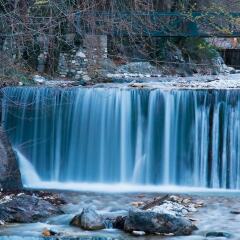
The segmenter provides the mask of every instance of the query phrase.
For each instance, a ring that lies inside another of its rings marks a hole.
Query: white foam
[[[240,193],[240,191],[238,190],[218,189],[194,187],[183,186],[169,185],[146,185],[124,184],[112,184],[90,183],[77,183],[69,182],[65,183],[61,182],[52,182],[42,181],[37,184],[36,183],[25,186],[30,187],[36,189],[43,189],[66,190],[70,190],[82,192],[96,192],[111,193],[138,192],[155,193],[153,192],[166,193]]]
[[[66,190],[70,190],[82,192],[102,192],[109,193],[140,192],[145,192],[152,193],[150,192],[169,193],[240,193],[240,190],[234,190],[211,188],[191,187],[187,186],[165,185],[147,185],[127,184],[129,183],[124,184],[120,183],[121,184],[114,184],[92,183],[87,183],[65,182],[43,181],[38,175],[34,167],[22,153],[18,150],[14,149],[18,157],[21,174],[23,184],[25,188],[38,189]]]
[[[35,185],[41,185],[41,180],[33,166],[28,160],[18,149],[14,149],[15,153],[16,152],[19,162],[19,166],[21,174],[22,181],[24,186],[27,188],[29,187],[29,188]]]

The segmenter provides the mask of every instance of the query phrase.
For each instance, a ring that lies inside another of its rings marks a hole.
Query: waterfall
[[[2,122],[9,135],[11,142],[18,151],[30,161],[32,167],[41,181],[65,183],[128,184],[151,185],[173,185],[197,187],[240,189],[240,90],[172,90],[150,89],[116,88],[74,88],[70,89],[19,87],[12,87],[3,89],[2,110],[3,108]]]
[[[30,187],[35,185],[39,185],[41,182],[41,180],[37,174],[31,163],[26,158],[19,150],[15,149],[15,154],[16,152],[17,157],[19,160],[19,166],[21,173],[22,180],[25,185],[25,187]],[[30,182],[31,180],[31,184],[29,185],[28,185]]]

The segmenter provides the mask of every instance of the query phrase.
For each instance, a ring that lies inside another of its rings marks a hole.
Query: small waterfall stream
[[[30,161],[42,181],[65,183],[93,183],[104,184],[112,183],[150,185],[173,185],[197,187],[240,189],[240,90],[175,90],[116,88],[77,88],[71,89],[18,87],[4,88],[2,104],[3,113],[2,121],[15,148]]]

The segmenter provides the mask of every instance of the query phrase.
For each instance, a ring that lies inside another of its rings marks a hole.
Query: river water
[[[41,223],[27,224],[17,224],[6,227],[0,227],[0,239],[34,239],[41,239],[41,234],[44,228],[47,228],[55,231],[61,234],[61,239],[65,239],[98,240],[127,239],[131,240],[135,239],[146,240],[154,240],[159,239],[159,236],[148,236],[136,237],[123,233],[122,231],[110,229],[94,232],[83,231],[81,229],[69,226],[69,222],[75,214],[80,213],[83,207],[91,206],[96,209],[100,213],[107,216],[111,216],[123,214],[128,210],[131,202],[141,201],[160,195],[156,193],[123,193],[108,194],[100,193],[76,193],[68,192],[62,194],[69,203],[63,209],[66,214],[57,217],[53,217]],[[231,233],[231,239],[240,239],[240,231],[239,227],[240,221],[240,215],[236,215],[229,213],[232,211],[239,211],[240,194],[210,194],[201,193],[190,197],[203,201],[206,206],[198,209],[198,212],[192,214],[192,218],[196,219],[195,223],[199,229],[190,236],[176,237],[162,237],[161,239],[171,240],[180,239],[192,240],[221,239],[226,239],[224,238],[206,238],[206,233],[214,231]]]

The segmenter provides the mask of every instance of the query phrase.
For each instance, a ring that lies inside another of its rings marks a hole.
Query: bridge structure
[[[137,36],[152,37],[225,37],[229,38],[236,37],[240,37],[240,13],[230,13],[226,14],[197,12],[188,13],[172,12],[161,12],[157,11],[147,12],[132,11],[130,12],[77,12],[75,15],[75,21],[76,31],[81,34],[88,33],[103,34],[107,35],[120,36],[139,35]]]

